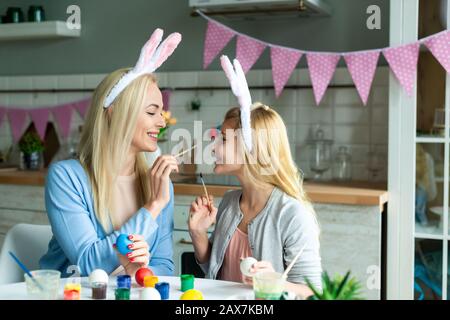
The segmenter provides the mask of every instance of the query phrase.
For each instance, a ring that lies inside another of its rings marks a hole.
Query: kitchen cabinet
[[[388,207],[387,232],[387,299],[426,299],[449,300],[449,264],[448,251],[450,236],[448,217],[449,213],[450,119],[450,77],[423,45],[419,59],[416,93],[408,97],[396,80],[391,78],[390,84],[389,119],[389,169],[388,186],[390,198]],[[441,12],[440,1],[414,0],[399,0],[391,3],[391,46],[409,43],[446,29],[439,19],[443,15],[450,26],[450,6],[447,6],[447,12]]]

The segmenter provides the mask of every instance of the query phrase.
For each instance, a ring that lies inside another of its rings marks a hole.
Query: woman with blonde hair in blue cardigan
[[[79,148],[79,158],[52,163],[48,171],[45,192],[45,204],[53,234],[47,252],[40,260],[40,268],[61,270],[63,276],[68,276],[75,265],[83,277],[95,269],[103,269],[109,274],[125,273],[131,275],[144,266],[150,267],[156,275],[172,275],[174,268],[172,257],[173,203],[173,187],[169,179],[169,173],[178,170],[176,159],[169,155],[160,156],[150,169],[144,153],[157,150],[157,135],[165,123],[162,113],[163,103],[162,96],[153,73],[172,53],[182,38],[179,33],[174,33],[161,43],[163,33],[161,29],[157,29],[142,49],[136,67],[117,70],[106,76],[94,91],[90,108],[86,117]],[[116,240],[120,234],[127,234],[132,243],[128,247],[131,252],[126,255],[120,254],[114,247]]]

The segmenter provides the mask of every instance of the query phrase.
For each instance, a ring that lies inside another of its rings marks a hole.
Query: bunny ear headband
[[[240,113],[242,130],[242,134],[245,145],[250,153],[252,150],[252,136],[250,115],[252,103],[252,101],[250,93],[243,69],[242,69],[241,65],[237,59],[233,60],[234,68],[227,56],[223,55],[222,54],[221,59],[221,65],[230,83],[231,87],[233,93],[236,97],[240,106]]]
[[[122,91],[134,80],[138,77],[144,74],[148,74],[152,73],[163,64],[174,51],[180,42],[182,37],[180,33],[172,33],[161,43],[163,35],[163,30],[158,28],[153,33],[142,49],[138,60],[135,66],[123,76],[111,90],[106,97],[104,103],[104,108],[108,108]]]

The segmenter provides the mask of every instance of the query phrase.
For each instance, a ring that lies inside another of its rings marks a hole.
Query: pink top
[[[247,234],[243,232],[238,228],[236,228],[225,253],[224,259],[218,279],[222,280],[238,282],[243,282],[243,276],[240,270],[240,259],[253,256],[250,248]]]

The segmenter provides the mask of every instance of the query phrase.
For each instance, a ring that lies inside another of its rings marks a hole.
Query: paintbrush
[[[211,205],[207,189],[205,183],[203,179],[203,176],[201,172],[199,175],[202,183],[205,194],[207,198],[209,208],[211,211]]]
[[[287,275],[297,260],[300,256],[306,246],[306,243],[300,250],[291,262],[287,268],[284,272],[282,276],[284,278],[288,277],[287,276]]]
[[[196,147],[198,145],[195,145],[190,148],[179,153],[175,155],[172,156],[174,157],[178,157],[185,154],[186,153],[190,151]]]

